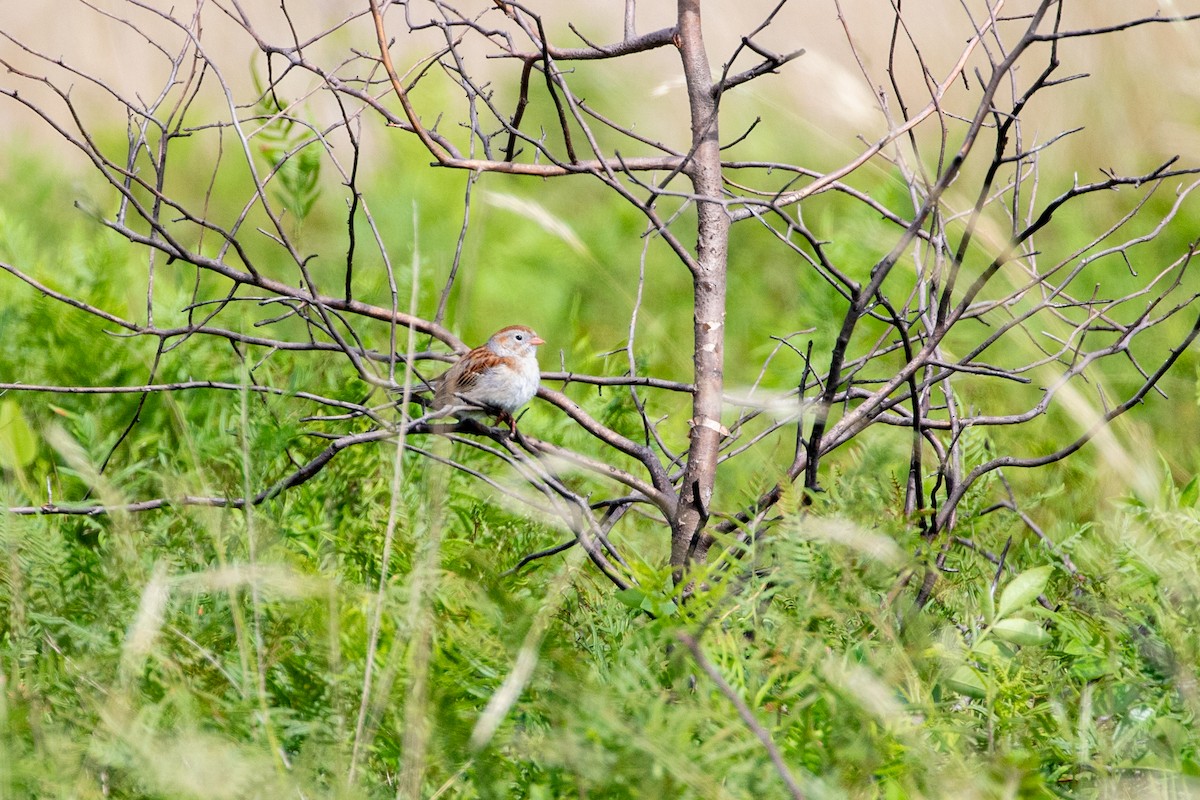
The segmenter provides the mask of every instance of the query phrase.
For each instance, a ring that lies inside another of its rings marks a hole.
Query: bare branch
[[[692,635],[679,631],[676,636],[683,645],[688,648],[697,664],[713,682],[721,692],[734,706],[743,722],[761,743],[768,754],[780,778],[784,783],[791,797],[797,800],[802,800],[805,796],[792,774],[776,744],[764,727],[758,722],[750,708],[704,655],[698,641]]]

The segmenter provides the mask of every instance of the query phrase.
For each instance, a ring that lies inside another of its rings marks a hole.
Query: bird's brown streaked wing
[[[470,392],[478,382],[479,372],[467,372],[464,368],[467,363],[480,355],[478,351],[485,350],[485,345],[476,348],[456,361],[440,378],[437,391],[437,404],[452,405],[462,404],[462,399],[459,395]]]

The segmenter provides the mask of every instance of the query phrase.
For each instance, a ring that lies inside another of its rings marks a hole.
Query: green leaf
[[[1029,604],[1041,594],[1054,568],[1048,564],[1022,572],[1012,579],[1001,594],[997,614],[997,619],[1003,619],[1015,611]]]
[[[623,604],[631,608],[649,612],[657,617],[675,616],[679,608],[671,599],[653,593],[649,593],[639,587],[630,587],[615,593],[618,600]]]
[[[984,620],[988,623],[993,622],[996,618],[996,610],[994,597],[992,591],[985,591],[982,598],[983,606],[983,612]]]
[[[675,603],[669,599],[647,596],[640,607],[658,617],[667,617],[675,615],[678,609]]]
[[[980,699],[985,699],[987,695],[987,688],[980,674],[975,670],[965,664],[959,666],[945,681],[947,687],[961,694]]]
[[[8,399],[0,403],[0,467],[12,470],[18,470],[27,466],[35,459],[37,450],[37,440],[15,400]]]
[[[988,636],[979,641],[972,646],[971,652],[987,663],[1000,659],[1011,659],[1015,654],[1015,650],[1007,643]]]
[[[1180,494],[1178,504],[1182,508],[1191,508],[1197,506],[1197,500],[1200,499],[1200,476],[1194,476],[1183,489]]]
[[[647,595],[639,588],[635,587],[629,587],[615,593],[616,598],[625,605],[631,608],[641,610],[644,602],[648,599]]]
[[[1116,672],[1105,658],[1097,656],[1084,656],[1071,660],[1069,671],[1074,678],[1084,681],[1093,681]]]
[[[1031,646],[1038,646],[1048,644],[1052,638],[1049,633],[1036,622],[1019,618],[1001,619],[992,627],[992,631],[996,637],[1015,644]]]

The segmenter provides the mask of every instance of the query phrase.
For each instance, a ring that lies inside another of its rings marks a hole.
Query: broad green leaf
[[[30,464],[36,456],[37,448],[36,438],[20,409],[19,405],[14,400],[8,399],[0,402],[0,467],[16,470],[23,468]]]
[[[983,604],[983,610],[984,620],[988,623],[994,622],[996,613],[995,600],[992,591],[984,591],[982,600]]]
[[[986,637],[973,645],[971,649],[972,653],[986,660],[1005,659],[1011,659],[1015,654],[1015,650],[1007,643],[1003,641],[999,641],[993,637]]]
[[[678,609],[675,603],[669,599],[656,594],[648,593],[639,587],[631,587],[616,592],[616,596],[619,601],[630,608],[647,611],[657,617],[672,616],[677,613]]]
[[[1054,568],[1048,564],[1022,572],[1012,579],[1001,594],[997,614],[997,619],[1003,619],[1015,611],[1029,604],[1041,594]]]
[[[1179,497],[1179,506],[1182,508],[1188,508],[1195,507],[1200,496],[1200,476],[1194,476],[1183,489]]]
[[[1114,673],[1114,668],[1106,658],[1098,656],[1083,656],[1071,660],[1069,670],[1071,675],[1080,680],[1087,681],[1093,681]]]
[[[642,609],[644,603],[648,598],[644,591],[636,587],[629,587],[615,593],[616,598],[622,603],[627,606],[634,609]]]
[[[1019,618],[1011,618],[998,621],[992,628],[994,635],[1002,640],[1022,645],[1037,646],[1049,643],[1052,637],[1037,622]]]
[[[987,695],[987,688],[980,674],[975,670],[965,664],[960,666],[945,680],[945,684],[952,690],[965,695],[979,699],[984,699]]]
[[[658,617],[667,617],[675,615],[678,609],[674,602],[664,598],[647,596],[641,607]]]

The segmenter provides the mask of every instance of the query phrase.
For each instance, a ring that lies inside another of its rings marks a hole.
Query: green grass
[[[641,591],[619,594],[574,553],[507,574],[521,557],[569,535],[513,507],[480,483],[407,452],[394,485],[395,445],[353,447],[312,481],[248,512],[187,507],[101,518],[0,516],[0,797],[158,798],[393,797],[401,785],[426,798],[781,798],[787,795],[766,751],[676,636],[700,631],[704,653],[769,733],[808,796],[818,798],[1168,797],[1198,792],[1200,614],[1200,528],[1195,455],[1186,435],[1196,420],[1194,359],[1167,384],[1173,401],[1151,400],[1111,440],[1054,469],[1010,475],[1022,508],[1043,526],[1050,545],[1005,511],[978,515],[995,500],[995,483],[982,482],[962,506],[957,533],[978,548],[954,547],[929,606],[912,608],[923,567],[934,555],[900,512],[907,440],[895,430],[872,431],[830,459],[815,506],[802,513],[799,496],[785,497],[777,526],[744,557],[717,561],[703,591],[681,605],[664,570],[666,535],[655,521],[631,517],[616,533],[643,578]],[[93,498],[115,502],[189,493],[231,497],[275,479],[322,446],[305,432],[344,426],[304,422],[294,402],[227,392],[199,391],[138,397],[8,393],[10,432],[24,443],[2,462],[4,506]],[[623,344],[641,246],[641,222],[624,206],[571,215],[577,187],[566,181],[534,186],[500,177],[481,186],[449,323],[470,342],[511,321],[531,322],[575,370],[605,372],[624,368],[605,352]],[[137,318],[144,303],[144,258],[78,212],[47,220],[22,209],[70,206],[74,191],[32,160],[7,185],[0,256],[64,291],[83,292],[108,311]],[[0,309],[0,379],[39,383],[142,383],[154,352],[147,341],[110,338],[91,320],[5,277]],[[806,275],[771,269],[771,242],[759,230],[738,239],[731,266],[730,347],[730,383],[750,384],[783,315],[796,329],[826,321],[835,302]],[[462,176],[421,170],[376,213],[401,262],[417,252],[421,265],[420,308],[432,310],[451,260],[461,212]],[[642,338],[646,370],[683,379],[691,319],[684,271],[652,242]],[[259,379],[358,401],[367,391],[345,364],[277,357],[260,366]],[[164,356],[157,379],[245,379],[228,346],[199,339]],[[346,233],[326,196],[305,221],[304,239],[337,254]],[[723,504],[751,498],[774,467],[767,458],[722,475]],[[164,319],[177,314],[193,289],[189,273],[159,266],[157,290]],[[619,395],[572,387],[573,396],[616,425],[631,418]],[[490,734],[479,721],[530,654],[533,666]],[[583,246],[537,222],[514,225],[513,198],[569,224]],[[379,264],[364,249],[356,286],[375,302],[388,302]],[[521,424],[567,440],[580,434],[536,404]],[[329,255],[314,264],[326,286],[339,287],[342,265]],[[1058,417],[1019,445],[1044,448],[1068,418]],[[842,244],[837,256],[864,269],[873,253]],[[403,148],[378,173],[408,168],[415,156]],[[508,481],[491,459],[460,453],[474,466]],[[869,239],[878,222],[854,219],[855,241]],[[1136,447],[1148,440],[1163,448],[1161,468]],[[967,457],[979,460],[995,442],[969,440]],[[1118,476],[1118,456],[1150,477]],[[1007,553],[1002,573],[978,553]],[[767,379],[784,389],[796,362]],[[115,447],[136,411],[136,434]],[[813,217],[833,226],[837,205]],[[521,302],[495,307],[508,291]]]
[[[794,512],[733,573],[757,565],[733,593],[717,587],[673,615],[651,621],[625,604],[576,559],[547,561],[514,577],[500,574],[519,554],[553,539],[554,533],[502,512],[453,484],[429,595],[410,596],[412,576],[428,558],[430,497],[421,478],[403,488],[390,585],[376,597],[381,532],[386,525],[388,452],[352,453],[337,469],[249,516],[227,511],[174,510],[99,523],[64,518],[0,518],[5,580],[2,602],[5,702],[0,718],[0,791],[11,797],[381,797],[394,795],[413,703],[419,703],[427,731],[424,797],[445,786],[450,797],[785,797],[764,751],[673,635],[705,621],[704,652],[769,730],[811,797],[903,797],[1110,796],[1132,781],[1179,787],[1200,769],[1196,727],[1200,571],[1191,555],[1200,544],[1195,486],[1158,504],[1114,507],[1106,521],[1053,534],[1080,572],[1072,576],[1042,543],[1004,521],[971,525],[974,541],[997,550],[1011,535],[1010,570],[993,590],[993,572],[981,559],[959,558],[926,611],[912,610],[907,592],[887,602],[917,543],[887,511],[888,486],[873,470],[839,475],[844,494],[805,519]],[[473,729],[538,624],[536,669],[492,738],[478,752],[470,746]],[[371,611],[383,601],[384,623],[358,783],[347,787]],[[413,699],[422,637],[428,637],[427,698]],[[1032,600],[1040,588],[1056,610],[1047,612]]]

